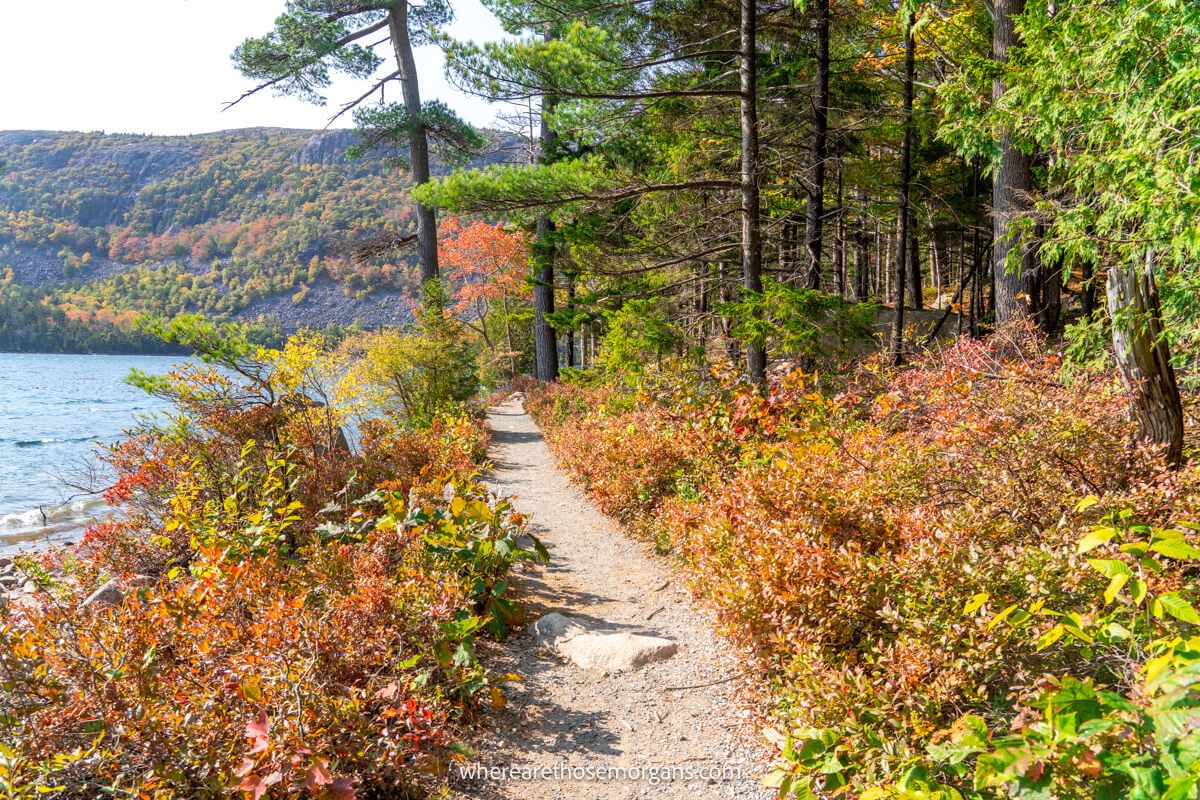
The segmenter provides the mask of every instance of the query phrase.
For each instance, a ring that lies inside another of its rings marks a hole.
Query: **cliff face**
[[[292,156],[293,163],[302,166],[320,165],[331,166],[341,166],[345,164],[347,150],[361,141],[360,136],[353,130],[329,130],[315,133],[298,148]]]
[[[36,288],[47,306],[79,319],[117,317],[132,311],[169,315],[194,311],[218,317],[274,317],[287,326],[359,323],[373,325],[405,320],[399,301],[413,285],[413,253],[397,251],[365,264],[348,257],[353,243],[376,236],[401,237],[416,230],[407,175],[391,161],[372,154],[350,161],[346,151],[360,140],[351,130],[248,129],[179,137],[21,131],[0,131],[0,281]],[[481,161],[503,161],[502,147]]]

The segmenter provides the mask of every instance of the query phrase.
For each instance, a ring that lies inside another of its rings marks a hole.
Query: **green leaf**
[[[1181,621],[1194,625],[1200,625],[1200,618],[1192,604],[1174,592],[1160,594],[1156,600],[1167,614]]]
[[[1011,605],[994,616],[989,622],[987,626],[987,630],[991,630],[1014,613],[1020,609],[1017,605]]]
[[[1036,646],[1037,651],[1043,650],[1060,640],[1066,632],[1066,628],[1062,624],[1058,624],[1049,629],[1040,636],[1037,641]]]
[[[1112,577],[1104,593],[1105,604],[1111,604],[1124,586],[1130,579],[1130,575],[1118,574]]]
[[[1105,577],[1112,579],[1118,575],[1123,575],[1127,578],[1131,578],[1133,574],[1131,568],[1124,562],[1117,559],[1089,559],[1088,563]]]
[[[987,603],[990,598],[989,593],[983,592],[974,595],[964,608],[963,615],[969,615],[980,609],[983,605]]]
[[[1077,553],[1083,554],[1095,549],[1107,543],[1111,540],[1118,534],[1117,530],[1110,527],[1102,526],[1098,526],[1083,537],[1080,541],[1077,547]]]
[[[1146,582],[1139,579],[1132,579],[1129,584],[1130,588],[1130,593],[1135,605],[1140,605],[1146,596],[1148,587]]]
[[[1174,531],[1178,536],[1164,536],[1156,535],[1150,544],[1149,549],[1154,552],[1169,558],[1177,560],[1195,560],[1200,559],[1200,550],[1187,542],[1181,532]]]

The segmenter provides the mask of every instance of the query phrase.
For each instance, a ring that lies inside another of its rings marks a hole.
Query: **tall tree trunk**
[[[870,272],[868,246],[868,233],[866,229],[867,197],[865,191],[859,188],[857,192],[857,197],[861,216],[856,222],[854,229],[855,259],[855,269],[853,299],[857,302],[864,302],[869,298]]]
[[[1038,322],[1043,332],[1049,335],[1055,334],[1058,328],[1061,314],[1062,296],[1062,279],[1063,261],[1062,257],[1057,257],[1053,262],[1042,265],[1039,275],[1040,302],[1037,311]]]
[[[547,215],[537,219],[533,256],[535,271],[533,293],[534,323],[535,376],[539,381],[550,382],[558,379],[558,358],[557,335],[549,320],[555,309],[555,274],[554,265],[556,245],[554,241],[555,224]]]
[[[880,222],[876,220],[874,238],[874,275],[873,294],[878,298],[886,302],[886,279],[885,274],[887,270],[883,259],[884,247],[883,236]]]
[[[908,282],[910,303],[915,310],[923,310],[923,283],[921,266],[919,234],[913,223],[911,208],[908,214],[908,235],[907,239],[909,252],[907,264],[908,270]]]
[[[739,342],[733,335],[733,325],[729,315],[723,313],[721,317],[722,333],[725,341],[727,355],[730,361],[735,364],[741,360],[742,356]],[[728,304],[734,301],[737,294],[737,279],[732,266],[723,264],[720,268],[722,276],[720,287],[720,299],[723,304]],[[729,276],[727,281],[725,275]]]
[[[1090,318],[1095,307],[1096,296],[1095,287],[1094,268],[1092,262],[1086,262],[1082,265],[1081,284],[1080,290],[1081,298],[1081,312],[1084,318]]]
[[[390,8],[388,16],[390,36],[397,63],[408,128],[410,165],[414,185],[419,186],[429,182],[431,176],[427,130],[421,119],[421,103],[418,75],[413,54],[408,21],[408,0],[399,0]],[[439,277],[436,213],[433,208],[422,204],[417,204],[417,247],[422,284]]]
[[[555,309],[555,259],[557,246],[555,240],[555,224],[547,214],[537,219],[535,231],[535,241],[532,249],[535,271],[533,292],[534,322],[535,376],[539,381],[550,382],[559,378],[557,334],[549,320]],[[550,116],[556,104],[556,97],[543,96],[540,118],[540,143],[541,159],[545,162],[553,159],[558,134],[550,124]],[[553,33],[548,30],[544,38],[548,41],[554,38]]]
[[[565,274],[567,302],[567,308],[573,315],[575,304],[576,291],[575,286],[575,273],[568,271]],[[567,353],[567,367],[572,368],[576,367],[575,354],[575,342],[574,327],[569,327],[565,334]]]
[[[972,298],[969,321],[969,334],[973,337],[979,337],[979,319],[983,313],[984,281],[982,260],[983,256],[980,246],[980,237],[978,228],[974,228],[972,232],[972,259],[970,268],[972,272]]]
[[[847,294],[847,277],[845,251],[845,218],[843,175],[840,157],[837,164],[836,181],[836,207],[833,257],[835,272],[836,293],[840,297],[845,298]]]
[[[853,301],[864,302],[869,298],[870,284],[870,272],[867,236],[866,231],[858,230],[855,235],[855,273]]]
[[[1133,268],[1112,266],[1109,270],[1107,296],[1112,325],[1114,351],[1123,383],[1129,392],[1131,413],[1138,425],[1140,439],[1165,448],[1165,460],[1174,467],[1182,463],[1183,421],[1181,401],[1167,341],[1163,333],[1163,324],[1154,274],[1154,252],[1149,251],[1145,271],[1140,274]]]
[[[756,67],[757,47],[757,0],[740,0],[740,66],[741,186],[741,216],[742,228],[741,249],[743,298],[761,294],[763,289],[762,274],[761,213],[759,179],[759,147],[757,113],[757,71]],[[748,374],[752,382],[759,385],[765,384],[766,364],[765,342],[752,339],[747,342],[746,350]]]
[[[1015,318],[1031,316],[1037,306],[1039,295],[1039,283],[1032,245],[1023,241],[1012,221],[1029,209],[1029,196],[1033,189],[1033,159],[1014,144],[1012,130],[1003,130],[1000,141],[1000,157],[993,176],[993,267],[995,282],[994,303],[997,323],[1003,323]],[[1026,0],[995,0],[993,39],[993,58],[1002,70],[1009,60],[1009,49],[1020,44],[1014,26],[1014,18],[1023,12]],[[1002,71],[993,80],[993,101],[998,102],[1006,91]],[[1015,248],[1020,248],[1018,262],[1009,267],[1009,253]]]
[[[826,168],[830,64],[829,42],[830,34],[830,0],[817,0],[817,48],[814,83],[813,112],[813,127],[810,154],[810,172],[806,187],[807,195],[805,245],[806,250],[807,282],[810,288],[819,289],[821,285],[821,264],[823,244],[824,189]]]
[[[912,30],[913,16],[912,11],[905,13],[904,26],[904,53],[903,117],[904,131],[901,149],[900,180],[898,195],[898,213],[900,226],[895,264],[895,310],[891,335],[890,351],[893,364],[900,366],[904,359],[903,337],[904,323],[904,305],[908,224],[910,215],[909,202],[911,171],[911,155],[913,135],[913,111],[915,56],[915,44]]]

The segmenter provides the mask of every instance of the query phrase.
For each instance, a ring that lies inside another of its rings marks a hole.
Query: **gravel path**
[[[662,636],[679,643],[675,657],[629,672],[609,675],[582,669],[537,646],[528,631],[487,649],[495,671],[516,673],[525,679],[507,685],[508,707],[488,713],[468,764],[454,773],[450,785],[458,797],[534,800],[662,798],[769,798],[775,795],[758,784],[768,759],[758,743],[754,716],[744,701],[744,682],[736,653],[713,633],[713,625],[692,606],[688,592],[657,557],[622,533],[617,524],[593,508],[584,494],[558,470],[535,424],[516,398],[490,412],[495,470],[490,482],[500,495],[515,495],[517,509],[531,516],[531,528],[551,550],[550,566],[525,570],[519,580],[531,622],[552,610],[566,614],[592,629]],[[472,767],[494,769],[490,776],[463,774]]]

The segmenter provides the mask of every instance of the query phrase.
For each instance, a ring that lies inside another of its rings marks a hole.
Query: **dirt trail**
[[[529,631],[513,637],[487,654],[496,670],[521,674],[525,680],[507,686],[508,706],[490,714],[469,764],[478,767],[509,768],[507,775],[453,777],[451,785],[458,796],[480,798],[609,800],[619,798],[766,798],[775,796],[758,785],[767,758],[757,744],[753,714],[740,701],[742,679],[735,653],[713,633],[712,624],[696,611],[685,588],[653,554],[623,534],[615,523],[592,507],[585,495],[558,470],[535,424],[516,398],[490,412],[496,470],[490,482],[500,495],[517,495],[516,508],[532,517],[532,530],[547,544],[552,556],[549,567],[526,569],[519,580],[531,622],[550,611],[566,614],[591,629],[665,637],[679,643],[675,657],[633,671],[609,675],[581,669],[536,644]],[[591,780],[588,775],[625,769],[625,779]],[[528,780],[538,770],[544,777]]]

